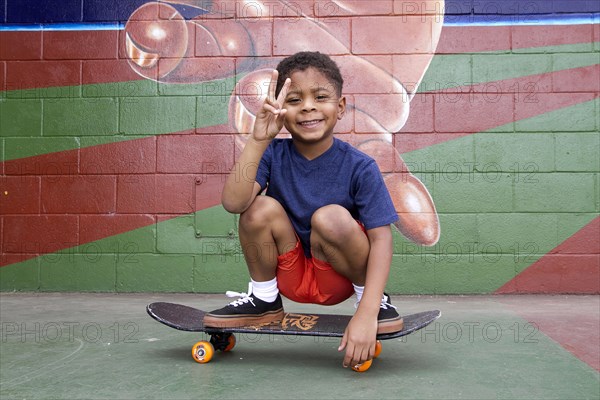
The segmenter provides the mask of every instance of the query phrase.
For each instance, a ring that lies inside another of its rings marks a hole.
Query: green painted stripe
[[[69,90],[63,91],[68,95],[63,98],[52,97],[39,99],[30,99],[31,91],[8,91],[0,101],[0,134],[5,150],[2,155],[2,161],[85,147],[89,143],[96,145],[223,124],[228,123],[228,101],[237,77],[225,79],[189,85],[177,85],[157,84],[158,93],[150,93],[149,84],[142,81],[131,82],[137,89],[124,90],[128,83],[116,83],[82,86],[84,95],[97,95],[101,97],[68,97]],[[121,97],[103,97],[116,93]],[[95,138],[91,141],[84,138],[91,136]]]
[[[521,49],[517,52],[482,52],[447,55],[437,55],[433,58],[430,66],[418,90],[420,93],[454,88],[475,84],[498,81],[571,69],[595,65],[600,63],[600,52],[592,50],[592,43],[582,43],[584,44],[566,45]]]

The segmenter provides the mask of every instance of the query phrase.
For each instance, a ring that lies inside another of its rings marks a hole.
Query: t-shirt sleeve
[[[355,203],[357,207],[359,220],[363,223],[366,229],[371,229],[387,225],[399,220],[390,195],[383,179],[383,177],[375,161],[371,160],[359,173],[354,185],[355,191]]]
[[[272,150],[272,144],[267,147],[267,148],[260,161],[258,166],[256,178],[256,182],[261,186],[261,192],[265,190],[269,181],[273,151]]]

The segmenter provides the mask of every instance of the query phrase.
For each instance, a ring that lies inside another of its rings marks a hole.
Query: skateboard
[[[161,302],[157,302],[147,305],[147,312],[152,318],[165,325],[178,330],[194,332],[203,332],[210,335],[210,340],[197,342],[192,348],[192,358],[199,363],[208,363],[212,358],[216,350],[226,352],[232,350],[236,343],[235,333],[269,334],[274,335],[294,335],[328,337],[342,337],[352,316],[348,315],[289,313],[285,313],[281,322],[254,326],[243,326],[232,328],[225,328],[205,327],[203,322],[206,312],[195,308],[180,304]],[[381,353],[381,340],[386,340],[406,336],[427,326],[440,317],[442,313],[438,310],[432,310],[403,316],[404,326],[401,331],[377,335],[375,358]],[[372,360],[369,360],[362,364],[352,367],[356,372],[364,372],[371,366]]]

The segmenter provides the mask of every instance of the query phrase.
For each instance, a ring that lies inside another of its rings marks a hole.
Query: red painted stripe
[[[555,294],[557,293],[600,294],[600,217],[597,217],[583,228],[577,232],[523,271],[496,291],[497,294],[530,293]]]
[[[80,236],[73,237],[72,221],[56,221],[51,235],[47,235],[42,226],[49,213],[58,213],[53,218],[77,218],[79,213],[101,215],[117,214],[144,215],[186,214],[219,204],[224,177],[233,165],[235,148],[233,135],[194,134],[190,131],[42,155],[3,162],[1,166],[7,175],[43,175],[42,205],[38,205],[37,198],[24,196],[16,197],[19,201],[29,201],[33,204],[6,205],[15,215],[4,217],[4,240],[2,252],[37,255],[58,250],[56,243],[65,243],[67,248],[106,234],[119,234],[135,228],[137,223],[154,223],[147,219],[131,219],[109,218],[101,233],[94,235],[86,229],[86,235],[82,234],[81,220],[74,231]],[[404,129],[397,144],[403,151],[410,151],[502,125],[513,121],[515,116],[526,118],[591,100],[600,94],[594,93],[547,94],[544,100],[524,107],[514,100],[514,95],[509,93],[503,103],[485,102],[480,89],[476,87],[464,87],[452,92],[465,94],[460,102],[456,100],[436,103],[436,96],[443,100],[444,93],[420,94],[430,101],[431,111],[435,103],[435,129],[444,133],[405,134],[411,130]],[[503,87],[556,77],[573,80],[570,73],[556,73],[498,82]],[[411,121],[428,121],[430,115],[428,106],[414,107]],[[39,206],[43,215],[29,215],[33,225],[24,224],[17,219]],[[15,244],[28,242],[39,243],[35,248],[24,248]],[[96,179],[95,185],[89,183],[81,188],[74,181],[82,182]],[[415,122],[409,122],[408,129],[415,129]],[[469,93],[473,93],[477,101],[471,102]],[[81,198],[87,198],[86,204],[78,204]],[[214,126],[203,132],[215,132]],[[74,210],[75,214],[63,215]],[[18,209],[26,210],[20,215]],[[518,109],[513,115],[513,106]],[[489,119],[482,116],[495,116]]]
[[[600,75],[600,65],[578,68],[537,75],[528,76],[471,86],[466,86],[440,91],[417,94],[411,103],[411,113],[405,127],[396,136],[396,147],[400,153],[405,153],[486,130],[543,114],[592,100],[600,96],[600,83],[591,77]],[[572,88],[569,93],[554,90]],[[538,92],[537,89],[544,87],[546,91]]]
[[[488,26],[484,27],[476,26],[444,26],[435,54],[450,54],[495,51],[504,51],[540,47],[586,43],[590,43],[594,38],[594,24],[586,25],[550,25],[528,26]]]
[[[58,86],[67,86],[132,81],[143,79],[130,68],[125,56],[122,31],[74,31],[62,32],[44,31],[43,35],[39,32],[0,32],[0,60],[7,62],[6,90],[20,90]],[[594,30],[594,25],[545,25],[540,26],[489,26],[464,27],[444,26],[435,54],[452,54],[468,52],[502,51],[558,45],[585,43],[597,40],[598,32]],[[22,46],[11,45],[17,40],[26,44]],[[0,91],[4,89],[0,84]]]

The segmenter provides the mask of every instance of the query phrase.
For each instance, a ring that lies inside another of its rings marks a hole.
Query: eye
[[[319,101],[323,101],[328,99],[328,96],[323,94],[319,94],[321,95],[317,95],[316,98]]]
[[[286,98],[286,103],[291,104],[295,104],[301,101],[300,100],[299,98],[288,98],[287,100]]]

